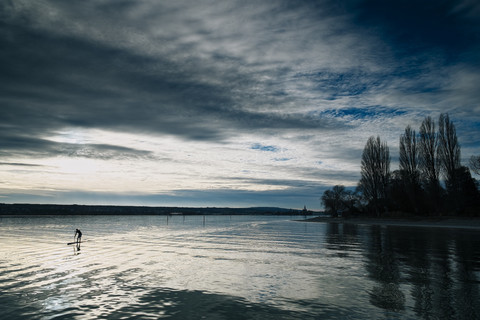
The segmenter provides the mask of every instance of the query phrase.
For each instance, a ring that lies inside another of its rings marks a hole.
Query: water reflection
[[[339,257],[351,259],[353,253],[361,252],[368,278],[374,281],[367,290],[370,304],[378,308],[404,316],[413,312],[417,318],[428,319],[480,319],[480,288],[479,284],[480,260],[480,245],[478,231],[453,229],[434,229],[411,227],[362,226],[351,224],[333,224],[327,224],[325,236],[325,247]]]
[[[178,290],[166,288],[159,288],[148,292],[140,297],[136,303],[130,305],[119,309],[109,314],[109,318],[117,319],[138,317],[140,309],[143,318],[162,318],[185,319],[281,319],[313,319],[307,312],[284,310],[266,304],[254,303],[239,297],[198,291]]]
[[[327,223],[326,235],[325,239],[326,247],[331,250],[337,251],[337,255],[343,257],[348,257],[350,252],[358,249],[359,240],[358,233],[358,225],[351,224]]]
[[[480,241],[478,231],[294,222],[273,217],[206,217],[180,217],[129,216],[125,217],[98,217],[38,218],[27,220],[0,220],[0,304],[3,310],[2,319],[43,318],[110,318],[243,319],[342,319],[348,318],[455,319],[479,319],[480,301],[479,287],[480,265]],[[77,225],[88,232],[89,242],[81,246],[67,247],[62,239],[71,238],[71,227]],[[122,230],[113,234],[111,229]]]
[[[74,243],[73,246],[72,244],[73,250],[74,255],[79,255],[80,253],[81,248],[81,244],[80,242],[76,242],[78,243]]]
[[[376,285],[372,288],[370,301],[373,305],[390,310],[396,310],[405,309],[406,297],[409,293],[413,301],[413,310],[418,317],[425,319],[437,318],[444,319],[479,319],[479,312],[478,259],[480,252],[480,246],[472,244],[472,234],[465,237],[471,231],[459,230],[391,227],[370,226],[365,254],[367,258],[367,268],[370,278],[375,279]],[[478,268],[473,268],[476,263]]]
[[[372,226],[370,230],[369,240],[367,244],[365,254],[368,260],[367,269],[370,277],[376,281],[376,285],[370,290],[370,302],[374,305],[385,309],[394,310],[402,310],[405,306],[405,296],[400,289],[400,266],[397,262],[398,258],[394,246],[393,241],[391,237],[386,236],[386,230],[379,226]]]

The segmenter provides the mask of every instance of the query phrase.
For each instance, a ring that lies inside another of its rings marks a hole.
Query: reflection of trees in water
[[[417,316],[426,319],[435,318],[441,315],[444,318],[450,318],[453,313],[451,301],[451,272],[449,262],[448,243],[445,241],[438,241],[434,233],[426,231],[421,232],[406,229],[397,231],[398,238],[403,240],[397,249],[404,256],[406,277],[406,281],[411,284],[411,293],[414,300],[414,304],[413,308]]]
[[[350,250],[357,247],[359,242],[358,235],[358,225],[352,224],[348,224],[331,223],[327,224],[326,235],[325,241],[327,249],[336,250],[338,256],[347,257]]]
[[[408,282],[412,284],[411,294],[414,299],[414,310],[416,314],[425,318],[431,318],[433,310],[432,300],[433,296],[431,264],[430,261],[431,259],[429,255],[428,255],[430,244],[427,236],[423,233],[418,235],[414,242],[414,237],[406,238],[399,249],[406,254],[410,253],[410,257],[404,261],[409,266],[406,270]]]
[[[377,226],[371,226],[366,242],[367,271],[371,279],[375,280],[376,284],[370,291],[370,300],[373,305],[389,310],[401,310],[405,308],[406,298],[399,285],[411,286],[410,291],[414,303],[413,310],[419,318],[428,319],[480,319],[480,297],[477,272],[480,268],[480,246],[478,241],[471,241],[476,237],[459,230],[453,231],[439,229],[433,230],[410,228],[388,228]]]
[[[367,253],[368,263],[366,268],[371,278],[377,281],[377,285],[373,287],[370,293],[370,300],[373,305],[386,309],[399,310],[404,309],[405,300],[405,296],[401,290],[399,285],[400,281],[400,271],[395,254],[394,245],[390,236],[390,233],[380,226],[373,226],[371,229],[370,238],[367,247],[368,251]]]
[[[468,319],[480,319],[480,280],[477,275],[480,270],[480,241],[471,241],[474,235],[467,233],[463,233],[455,242],[455,247],[457,254],[456,263],[457,267],[456,268],[458,280],[458,287],[456,290],[455,295],[460,298],[456,300],[457,308],[459,311],[459,318]],[[478,239],[478,233],[475,238]]]
[[[404,250],[407,255],[406,261],[408,265],[409,275],[408,281],[412,284],[412,296],[415,300],[414,310],[419,317],[426,319],[434,318],[457,319],[478,319],[480,315],[478,311],[480,304],[478,283],[474,271],[474,257],[478,257],[480,252],[476,252],[471,240],[475,238],[471,235],[464,237],[466,231],[432,230],[424,233],[416,232],[415,237],[417,241]]]
[[[455,313],[455,309],[453,303],[454,296],[453,287],[453,278],[454,276],[452,268],[451,261],[454,257],[454,252],[451,252],[448,239],[441,239],[433,235],[433,241],[432,245],[434,254],[433,255],[426,251],[422,253],[428,257],[431,262],[430,268],[431,272],[432,291],[431,302],[433,306],[431,313],[424,310],[419,310],[418,314],[426,318],[433,313],[434,316],[440,317],[446,319],[452,319],[456,318]]]

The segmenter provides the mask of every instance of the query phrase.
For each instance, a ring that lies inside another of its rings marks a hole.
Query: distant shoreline
[[[257,207],[241,208],[219,207],[164,207],[109,205],[73,205],[51,204],[10,204],[0,203],[0,216],[25,216],[58,215],[65,216],[72,215],[270,215],[312,216],[315,214],[309,210],[306,215],[303,210],[274,207]]]
[[[422,217],[400,218],[372,218],[374,217],[349,218],[316,217],[297,221],[312,222],[335,223],[349,224],[368,225],[393,226],[416,227],[450,228],[457,228],[475,230],[480,230],[480,218],[442,217]]]

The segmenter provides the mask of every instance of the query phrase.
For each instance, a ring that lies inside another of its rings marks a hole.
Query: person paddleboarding
[[[75,242],[80,243],[81,241],[82,236],[82,232],[78,229],[75,230],[74,241],[77,241]]]

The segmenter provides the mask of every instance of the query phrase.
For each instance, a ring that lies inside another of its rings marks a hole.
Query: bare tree
[[[431,117],[426,117],[421,124],[419,137],[418,152],[418,162],[423,185],[426,193],[426,199],[425,197],[427,207],[431,213],[439,214],[441,206],[441,197],[440,195],[442,190],[439,181],[440,167],[438,151],[439,153],[439,139],[436,130],[435,123]]]
[[[438,152],[441,170],[445,179],[445,183],[449,192],[455,192],[458,186],[457,171],[461,167],[460,158],[460,146],[457,139],[456,130],[454,124],[450,120],[448,114],[441,114],[439,118],[439,145]]]
[[[321,198],[323,204],[325,208],[325,211],[335,217],[339,217],[338,216],[340,212],[344,216],[348,215],[356,210],[355,206],[357,202],[357,198],[355,193],[349,190],[346,190],[343,185],[336,185],[330,190],[326,190],[323,194]]]
[[[400,169],[401,183],[403,186],[404,191],[408,198],[408,202],[410,203],[410,209],[418,213],[419,207],[419,201],[421,197],[421,192],[419,175],[418,162],[417,141],[416,132],[409,126],[407,126],[404,133],[400,137],[399,159],[400,163]]]
[[[389,149],[386,143],[382,143],[379,136],[376,138],[372,136],[368,140],[363,151],[361,165],[361,178],[359,183],[359,187],[362,192],[364,197],[372,204],[377,215],[379,214],[380,205],[381,201],[387,200],[387,188],[390,176],[390,160]]]
[[[438,158],[437,154],[438,148],[438,140],[435,127],[435,124],[431,117],[426,117],[422,123],[420,129],[420,139],[418,148],[419,158],[419,166],[421,173],[423,179],[427,181],[428,184],[433,185],[437,185],[439,182],[439,177]]]
[[[326,190],[322,195],[321,199],[326,211],[336,218],[340,212],[346,208],[345,204],[347,193],[344,186],[336,185],[330,190]]]
[[[416,134],[414,130],[412,130],[410,126],[407,126],[404,134],[400,136],[400,150],[399,154],[400,166],[401,173],[403,174],[405,179],[407,179],[409,183],[413,184],[417,184],[419,179],[418,178],[419,175],[418,170],[417,144],[416,139]]]

